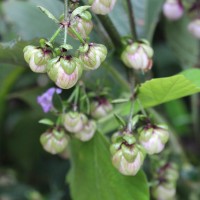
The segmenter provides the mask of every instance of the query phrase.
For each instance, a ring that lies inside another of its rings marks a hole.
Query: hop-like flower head
[[[84,129],[85,125],[88,121],[87,117],[84,114],[76,112],[70,112],[63,115],[63,124],[66,130],[72,133],[78,133],[82,130]]]
[[[48,152],[52,154],[57,154],[62,152],[63,151],[64,151],[68,144],[69,139],[68,138],[64,131],[65,130],[61,130],[53,129],[54,130],[49,130],[41,135],[40,140],[41,143],[44,149]]]
[[[83,66],[85,70],[93,70],[97,69],[106,58],[107,54],[107,49],[104,45],[100,44],[91,43],[88,45],[87,43],[84,47],[85,52],[80,53],[79,59],[83,62]]]
[[[85,11],[84,12],[78,15],[70,21],[69,26],[68,32],[70,36],[74,38],[74,39],[78,39],[76,35],[73,33],[72,28],[78,33],[79,33],[82,38],[85,39],[86,39],[92,30],[93,26],[92,17],[90,13],[91,12]]]
[[[189,31],[195,38],[200,39],[200,19],[196,19],[192,21],[191,21],[188,26],[188,29]]]
[[[80,77],[82,73],[82,62],[77,58],[69,56],[65,56],[67,57],[58,57],[53,59],[48,62],[47,69],[48,76],[54,81],[57,86],[64,89],[68,89],[72,87],[76,84]]]
[[[178,171],[176,164],[172,163],[167,163],[159,169],[156,173],[156,179],[158,180],[158,184],[155,186],[154,186],[152,191],[155,198],[161,200],[172,200],[176,193],[176,183],[179,176]]]
[[[145,126],[138,130],[140,135],[139,140],[141,144],[145,149],[147,153],[151,155],[154,154],[159,153],[164,149],[165,145],[167,142],[169,138],[169,134],[168,129],[166,126],[162,125],[149,125]]]
[[[153,190],[152,192],[155,199],[162,200],[173,200],[171,199],[175,196],[176,192],[176,188],[171,184],[164,183],[157,185]]]
[[[125,65],[130,68],[137,70],[147,71],[151,69],[153,63],[152,59],[153,55],[153,49],[152,49],[147,41],[143,40],[142,42],[137,42],[127,46],[125,50],[123,52],[121,56],[121,58]]]
[[[96,131],[96,122],[92,120],[87,120],[89,121],[85,124],[83,129],[76,133],[75,134],[74,136],[80,140],[84,142],[91,140],[91,139],[94,135]]]
[[[46,50],[39,47],[32,46],[28,45],[30,46],[26,46],[23,51],[24,52],[24,56],[25,60],[29,65],[32,71],[38,73],[45,73],[47,70],[46,65],[47,67],[47,62],[51,59],[52,55],[52,52],[50,50]]]
[[[118,132],[113,135],[112,140],[113,144],[111,145],[110,149],[112,156],[112,162],[113,164],[122,174],[127,175],[131,175],[133,176],[137,174],[137,173],[140,169],[143,163],[145,156],[145,151],[143,147],[136,143],[136,140],[134,136],[128,133],[122,135],[122,134]]]
[[[117,0],[89,0],[89,3],[91,6],[92,11],[96,14],[106,15],[107,14],[111,12],[115,5],[116,1]]]
[[[166,0],[163,6],[163,12],[167,19],[172,20],[177,20],[181,18],[183,16],[184,10],[183,6],[180,0]]]
[[[92,117],[96,118],[94,119],[99,119],[104,117],[108,115],[113,109],[113,106],[112,105],[107,99],[103,98],[97,101],[93,101],[91,104],[91,113]]]
[[[55,87],[48,89],[47,91],[40,96],[37,97],[37,101],[39,105],[40,104],[42,108],[45,113],[49,112],[53,107],[52,101],[54,93],[57,92],[55,93],[59,94],[63,91],[61,89],[57,88],[53,88]]]

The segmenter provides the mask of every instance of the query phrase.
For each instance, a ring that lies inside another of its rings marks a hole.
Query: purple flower
[[[49,112],[53,107],[52,101],[54,93],[57,92],[55,93],[59,94],[63,91],[61,89],[52,87],[52,88],[49,89],[44,93],[42,95],[37,97],[37,102],[42,108],[45,113]]]

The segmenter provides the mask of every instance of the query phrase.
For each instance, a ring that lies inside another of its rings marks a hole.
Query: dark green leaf
[[[62,111],[62,101],[60,96],[55,92],[53,96],[53,105],[56,110],[61,111]]]

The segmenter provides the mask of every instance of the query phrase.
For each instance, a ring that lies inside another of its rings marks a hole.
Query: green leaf
[[[193,37],[189,32],[187,28],[190,20],[185,14],[185,16],[180,19],[180,20],[172,22],[170,21],[166,21],[165,28],[166,35],[167,41],[173,50],[176,56],[182,64],[183,68],[187,68],[195,66],[198,62],[199,48],[198,40]]]
[[[138,99],[139,97],[140,102],[144,108],[152,107],[167,102],[184,97],[190,95],[200,92],[200,69],[192,69],[183,71],[181,74],[165,78],[159,78],[153,79],[142,84],[139,90]],[[104,133],[108,133],[114,130],[119,126],[114,117],[114,113],[120,114],[122,116],[128,115],[130,111],[130,103],[123,103],[125,104],[120,104],[115,108],[113,112],[98,121],[98,129]],[[136,113],[139,111],[140,107],[136,101],[134,108],[134,112]]]
[[[77,8],[72,12],[71,17],[73,18],[78,15],[90,8],[92,6],[89,6],[85,5],[87,6],[81,6]]]
[[[200,70],[195,70],[192,74],[190,70],[189,73],[185,72],[186,76],[182,74],[177,75],[166,78],[159,78],[153,79],[142,84],[139,90],[138,98],[139,98],[141,102],[144,107],[150,107],[158,105],[172,100],[177,99],[200,92],[200,84],[199,86],[200,81],[196,82],[198,81],[195,78],[193,81],[193,77],[197,75],[194,73],[198,73],[200,77]],[[186,78],[189,77],[191,78]]]
[[[51,120],[46,118],[42,119],[38,122],[45,125],[53,126],[54,124],[55,123]]]
[[[70,185],[71,193],[73,200],[123,200],[149,200],[149,193],[148,188],[147,181],[143,172],[141,170],[135,177],[121,175],[112,165],[110,155],[109,146],[107,141],[101,134],[97,133],[92,140],[86,143],[81,142],[77,140],[73,140],[70,145],[72,157],[71,158],[72,165],[70,173],[68,179]]]
[[[0,59],[2,63],[10,64],[15,65],[20,65],[22,66],[27,65],[24,59],[23,52],[23,48],[30,43],[23,41],[11,41],[13,42],[5,43],[0,43]]]
[[[41,6],[36,6],[45,14],[52,20],[56,23],[60,23],[59,22],[53,14],[45,8]]]
[[[53,100],[52,100],[54,108],[58,110],[58,111],[62,111],[62,100],[60,96],[55,92],[53,96]]]
[[[162,5],[164,1],[165,0],[150,0],[152,1],[146,0],[139,0],[141,1],[135,0],[131,0],[132,4],[132,8],[134,12],[135,21],[137,32],[139,38],[146,38],[147,40],[151,41],[154,33],[155,28],[158,22],[160,13],[162,9]],[[124,36],[131,35],[131,32],[129,23],[128,8],[127,9],[126,1],[118,1],[114,9],[109,15],[111,19],[121,36]]]
[[[38,5],[46,7],[49,10],[56,16],[59,16],[62,11],[63,13],[63,4],[59,1],[39,0],[21,1],[11,0],[3,3],[3,8],[6,20],[7,20],[12,23],[17,34],[24,40],[30,40],[34,38],[39,38],[43,37],[46,38],[50,38],[51,36],[58,27],[58,25],[54,23],[54,22],[50,20],[38,10],[36,6]]]

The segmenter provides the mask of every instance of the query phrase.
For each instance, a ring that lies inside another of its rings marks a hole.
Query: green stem
[[[67,22],[68,13],[68,0],[64,0],[64,21]],[[64,28],[64,45],[67,44],[68,26],[66,22],[66,24]]]
[[[76,36],[82,44],[85,44],[85,42],[81,36],[74,28],[70,27],[70,29]]]
[[[137,101],[140,108],[140,112],[141,111],[143,115],[147,117],[148,116],[145,110],[142,105],[140,100],[137,98]]]
[[[49,42],[52,43],[56,38],[58,36],[62,29],[62,26],[60,26],[53,35],[50,39]]]
[[[132,5],[131,0],[127,0],[127,3],[129,15],[130,29],[131,27],[132,36],[134,41],[137,41],[137,36],[135,23],[133,9]]]

